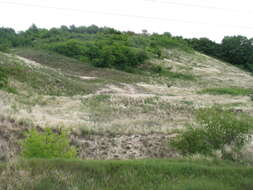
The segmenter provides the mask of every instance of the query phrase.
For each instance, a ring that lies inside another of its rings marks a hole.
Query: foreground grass
[[[224,95],[226,94],[234,96],[241,96],[239,95],[243,96],[252,95],[253,93],[253,89],[241,88],[236,87],[233,87],[229,88],[208,88],[201,91],[200,92],[201,94],[205,94],[220,95]]]
[[[215,161],[199,160],[195,161],[185,160],[150,160],[128,161],[88,161],[54,160],[31,160],[25,161],[18,164],[9,166],[2,165],[0,168],[1,173],[0,184],[0,189],[7,189],[56,190],[82,189],[97,190],[149,190],[154,189],[158,190],[163,189],[170,190],[234,190],[243,189],[248,190],[253,189],[253,168],[220,161]]]

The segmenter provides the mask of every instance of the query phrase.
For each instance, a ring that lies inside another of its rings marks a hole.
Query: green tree
[[[222,49],[223,59],[231,63],[236,65],[240,65],[244,66],[253,64],[253,40],[243,36],[236,36],[228,37],[228,36],[224,38],[221,45]]]

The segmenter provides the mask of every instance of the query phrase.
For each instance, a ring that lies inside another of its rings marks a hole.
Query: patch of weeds
[[[108,103],[106,102],[110,101],[111,96],[109,95],[97,95],[93,96],[91,98],[83,99],[81,100],[83,104],[89,106],[89,107],[93,107],[98,106],[103,103]]]
[[[253,94],[250,94],[249,96],[251,100],[252,102],[253,100]]]
[[[236,102],[237,103],[232,103],[221,105],[225,108],[230,108],[242,106],[246,106],[245,105],[244,103]]]
[[[236,87],[229,87],[231,88],[227,87],[229,88],[210,88],[204,89],[198,92],[201,94],[205,94],[220,95],[226,95],[226,94],[234,96],[245,96],[252,95],[253,93],[253,89],[242,88]]]
[[[11,108],[14,113],[17,113],[19,109],[18,105],[16,103],[12,103],[14,104],[11,104]]]
[[[29,95],[25,96],[27,95],[21,96],[17,96],[15,99],[20,103],[26,105],[33,106],[37,105],[44,106],[49,104],[49,103],[54,101],[55,99],[55,97],[52,97],[48,98],[44,96],[40,95],[30,94]]]
[[[196,78],[193,74],[187,73],[181,73],[175,72],[167,71],[163,74],[161,75],[167,77],[174,79],[184,80],[191,81],[195,81],[196,79]]]
[[[142,67],[144,68],[139,69],[139,73],[142,74],[157,76],[165,77],[170,79],[174,79],[190,81],[194,81],[196,80],[196,76],[192,75],[194,74],[184,72],[184,73],[175,72],[171,71],[171,68],[165,68],[164,66],[160,65],[155,65],[151,63],[144,66]]]
[[[157,103],[159,99],[159,97],[157,96],[153,97],[151,97],[144,99],[144,104],[153,104],[151,105],[157,104]]]
[[[8,92],[9,93],[17,94],[17,90],[9,86],[8,81],[8,77],[5,71],[1,66],[0,68],[0,89],[1,89]]]
[[[163,68],[163,67],[159,65],[154,67],[157,74],[160,76],[166,77],[171,79],[186,80],[191,81],[195,81],[196,79],[196,78],[193,74],[189,73],[185,73],[173,72],[168,68]]]
[[[98,95],[83,99],[81,101],[85,110],[88,110],[90,119],[96,123],[97,122],[103,122],[107,121],[109,117],[111,117],[113,110],[113,106],[112,108],[110,100],[111,96],[109,95]]]
[[[180,101],[183,103],[187,105],[192,105],[195,104],[191,101]]]

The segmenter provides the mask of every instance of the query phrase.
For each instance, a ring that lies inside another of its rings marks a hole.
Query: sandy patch
[[[85,80],[93,80],[98,79],[96,77],[82,76],[81,76],[78,78]]]

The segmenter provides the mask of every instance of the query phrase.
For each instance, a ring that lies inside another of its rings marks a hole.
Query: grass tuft
[[[210,88],[204,89],[199,92],[201,94],[205,94],[220,95],[224,95],[226,94],[234,96],[245,96],[252,95],[253,93],[253,89],[241,88],[235,87],[232,87],[228,88]]]

